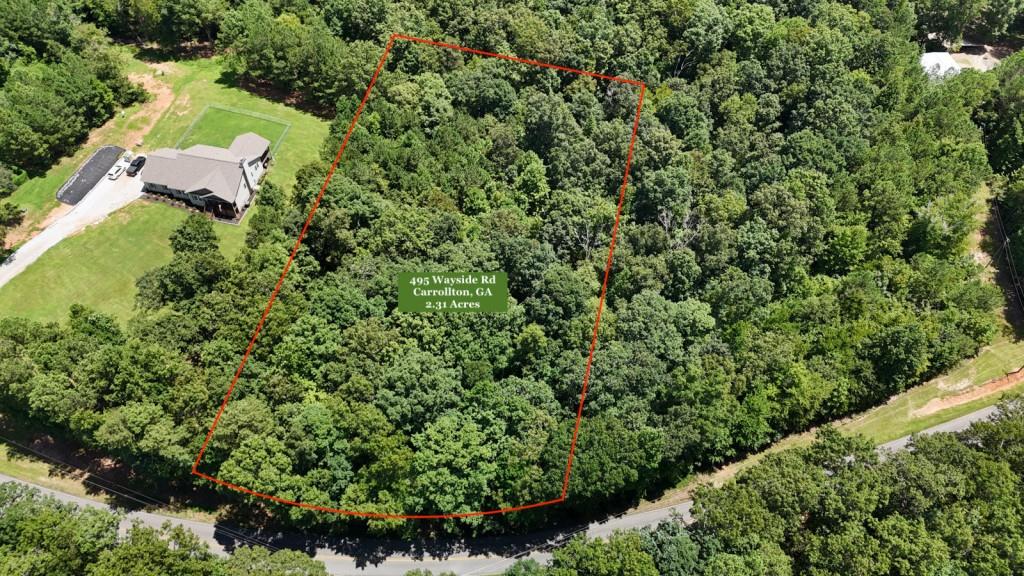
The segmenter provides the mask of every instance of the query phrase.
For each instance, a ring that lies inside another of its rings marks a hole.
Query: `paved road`
[[[952,420],[947,421],[927,429],[922,433],[955,432],[963,430],[969,427],[971,423],[982,420],[987,419],[996,412],[998,406],[990,406]],[[910,440],[911,436],[906,436],[896,440],[880,445],[879,448],[893,451],[905,449]]]
[[[276,534],[258,534],[259,541],[281,548],[287,547],[302,550],[323,561],[331,575],[402,576],[411,569],[427,569],[436,574],[449,570],[461,576],[479,576],[500,573],[520,558],[532,558],[542,563],[550,557],[547,550],[575,534],[584,531],[591,537],[607,536],[616,531],[655,525],[676,516],[691,522],[690,510],[692,502],[688,501],[674,506],[641,512],[629,512],[577,527],[538,533],[528,536],[482,538],[468,541],[443,541],[413,542],[364,539],[332,539],[310,540],[303,536]],[[134,520],[150,526],[159,526],[169,521],[192,530],[218,554],[225,554],[237,546],[252,542],[253,534],[219,525],[178,519],[146,512],[128,512],[121,526],[124,531]],[[973,422],[989,418],[996,408],[989,407],[927,429],[921,433],[952,432],[965,429]],[[110,508],[106,504],[38,487],[41,491],[64,501],[84,506]],[[879,449],[899,450],[906,449],[910,436],[882,445]],[[24,484],[29,483],[0,474],[0,482],[9,481]]]
[[[140,197],[142,184],[138,177],[132,178],[122,175],[117,181],[110,181],[104,177],[72,210],[51,224],[41,232],[26,242],[4,262],[0,264],[0,287],[22,272],[48,250],[66,238],[79,232],[89,226],[100,222],[110,214]]]

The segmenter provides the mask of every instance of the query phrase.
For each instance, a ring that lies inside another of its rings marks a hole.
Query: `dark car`
[[[139,172],[144,165],[146,161],[146,156],[138,156],[131,162],[126,172],[127,176],[133,177]]]

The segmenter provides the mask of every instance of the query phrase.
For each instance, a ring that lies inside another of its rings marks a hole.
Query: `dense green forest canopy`
[[[1024,458],[1024,404],[1017,400],[1004,404],[992,422],[980,422],[958,435],[944,433],[916,438],[911,451],[881,456],[863,438],[844,438],[830,428],[821,433],[813,446],[776,453],[720,488],[705,488],[695,496],[694,525],[668,521],[654,529],[619,533],[606,541],[580,538],[555,551],[548,567],[526,560],[505,572],[506,576],[770,576],[1008,575],[1024,572],[1024,506]]]
[[[263,184],[244,251],[232,262],[219,254],[210,221],[191,217],[171,238],[175,258],[139,280],[139,314],[126,326],[77,306],[63,325],[0,320],[0,389],[4,402],[122,459],[155,485],[188,484],[190,466],[389,34],[398,31],[640,80],[649,86],[568,501],[555,508],[444,524],[441,528],[489,532],[534,526],[555,516],[593,513],[658,489],[689,473],[764,446],[781,435],[873,405],[971,355],[994,335],[999,291],[981,280],[966,245],[980,207],[973,197],[991,173],[975,114],[992,99],[990,76],[969,72],[943,82],[930,82],[918,66],[914,12],[904,3],[814,1],[789,4],[697,1],[604,4],[561,2],[466,6],[444,2],[247,2],[222,6],[215,26],[194,27],[183,37],[213,36],[237,79],[289,91],[338,113],[321,163],[301,170],[294,191]],[[315,218],[202,468],[248,488],[303,502],[389,513],[470,511],[522,504],[557,496],[572,428],[637,92],[635,88],[403,44],[394,53]],[[395,313],[396,273],[406,270],[507,270],[512,292],[509,313],[421,316]],[[350,520],[252,499],[238,504],[304,528],[343,526]],[[121,25],[98,17],[106,3],[93,2],[84,15],[110,27]],[[412,529],[406,525],[370,521],[371,530]]]
[[[168,523],[158,530],[135,523],[122,537],[118,532],[121,516],[104,510],[72,506],[42,495],[38,491],[13,483],[1,483],[0,488],[0,573],[28,576],[142,576],[163,575],[186,576],[327,576],[323,565],[299,552],[284,550],[271,553],[265,548],[238,547],[227,559],[216,556],[194,534],[181,527]]]
[[[145,92],[128,81],[118,52],[112,48],[106,32],[89,23],[82,23],[69,2],[21,0],[2,0],[0,4],[0,198],[11,191],[9,174],[13,170],[36,172],[44,170],[56,159],[74,150],[90,130],[110,118],[116,108],[138,100]]]
[[[74,14],[72,4],[66,2],[23,0],[0,0],[0,200],[8,197],[29,174],[43,172],[57,159],[74,151],[91,129],[100,125],[112,116],[116,108],[137,101],[145,95],[142,89],[130,83],[124,73],[119,53],[113,48],[105,32],[92,24],[84,23]],[[4,243],[7,231],[21,222],[23,214],[12,203],[0,203],[0,262],[9,255]]]
[[[347,39],[375,39],[395,31],[444,31],[453,36],[472,35],[479,47],[488,42],[488,33],[499,30],[504,20],[523,16],[551,20],[550,11],[571,11],[574,3],[561,1],[509,3],[461,1],[315,0],[258,0],[249,4],[265,4],[276,13],[287,13],[306,23],[323,19],[324,27],[317,23],[311,30],[316,33],[332,34]],[[193,41],[212,41],[231,26],[226,22],[245,1],[241,0],[69,0],[75,12],[124,38],[157,40],[170,44]],[[1020,32],[1022,4],[1019,0],[894,0],[887,2],[868,0],[849,4],[870,14],[885,13],[886,24],[901,20],[921,42],[935,38],[956,43],[966,35],[976,39],[994,41]],[[673,25],[694,14],[706,24],[718,27],[709,9],[710,1],[659,1],[646,3],[652,8],[645,16],[667,15]],[[816,8],[817,2],[804,0],[792,2],[770,0],[762,3],[777,11],[805,16]],[[279,32],[292,32],[280,40],[295,46],[298,36],[314,42],[331,43],[298,29],[295,19],[285,18]],[[580,29],[600,27],[599,21],[568,21],[575,29],[555,41],[568,40]],[[734,8],[740,3],[727,1],[723,6]],[[530,42],[544,42],[542,37],[533,37]],[[645,24],[637,20],[633,22],[641,27]]]

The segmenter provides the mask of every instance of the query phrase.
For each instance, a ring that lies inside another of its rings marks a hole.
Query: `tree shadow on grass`
[[[587,529],[591,521],[607,517],[596,512],[580,516],[569,510],[551,517],[550,512],[535,510],[515,513],[521,515],[546,514],[544,523],[521,518],[521,525],[549,527],[539,530],[527,528],[526,533],[473,538],[453,535],[433,537],[427,535],[443,533],[439,521],[410,521],[407,537],[382,538],[366,537],[367,527],[365,520],[347,518],[338,522],[339,529],[333,534],[302,533],[295,527],[282,527],[272,514],[283,517],[281,510],[249,505],[193,480],[191,476],[179,483],[165,483],[155,486],[126,464],[76,443],[48,424],[8,410],[0,412],[0,439],[8,449],[8,459],[43,463],[47,464],[49,477],[83,482],[87,495],[106,497],[113,506],[129,511],[153,509],[157,512],[194,510],[198,509],[218,513],[218,520],[214,525],[213,538],[228,551],[244,546],[265,545],[272,548],[287,548],[314,555],[319,551],[352,557],[356,567],[377,565],[394,556],[410,560],[447,559],[457,554],[484,558],[493,557],[526,556],[533,552],[547,552]],[[332,514],[321,519],[341,518]]]
[[[337,114],[334,107],[311,102],[305,99],[299,91],[280,88],[269,82],[258,81],[225,68],[215,82],[219,85],[242,89],[261,98],[289,106],[327,120],[333,119]],[[141,42],[121,39],[121,42],[133,46],[135,50],[135,56],[141,61],[152,64],[179,61],[210,59],[217,55],[213,42],[193,42],[176,45],[166,45],[155,42]]]
[[[332,107],[307,101],[299,91],[289,90],[276,86],[269,82],[261,82],[225,68],[215,82],[220,85],[242,89],[258,97],[288,106],[305,112],[326,120],[332,120],[336,115],[336,110]]]
[[[212,58],[216,53],[214,44],[210,42],[192,42],[175,45],[165,45],[154,42],[143,42],[122,40],[123,43],[131,45],[135,48],[135,54],[138,59],[148,63],[160,63],[173,61],[194,60]]]
[[[1013,340],[1021,340],[1024,336],[1024,286],[1016,276],[1023,271],[1013,269],[1012,256],[998,208],[998,198],[992,198],[986,220],[982,230],[981,248],[988,257],[995,272],[994,279],[997,285],[1001,289],[1004,299],[1004,315],[1012,330]]]
[[[16,411],[4,408],[0,413],[0,441],[7,447],[8,457],[11,461],[33,462],[46,464],[48,478],[64,479],[82,483],[88,496],[103,496],[115,507],[130,511],[159,507],[164,510],[172,511],[198,508],[212,513],[216,510],[220,500],[219,496],[208,487],[195,485],[190,479],[174,482],[162,482],[157,485],[147,480],[146,476],[125,463],[107,455],[83,446],[48,423],[20,414]]]

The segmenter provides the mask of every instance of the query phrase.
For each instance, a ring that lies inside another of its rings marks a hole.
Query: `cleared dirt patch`
[[[1009,389],[1024,379],[1024,369],[1022,369],[957,395],[932,399],[923,406],[913,412],[913,416],[926,416],[952,407],[957,406]]]
[[[8,232],[5,241],[5,247],[9,248],[19,244],[29,239],[40,231],[68,213],[73,209],[73,206],[65,204],[59,204],[57,207],[50,211],[42,222],[33,224],[24,224],[19,226]]]
[[[170,85],[149,74],[141,75],[135,74],[128,77],[131,81],[141,84],[152,95],[152,100],[145,104],[132,115],[131,122],[139,122],[137,128],[131,130],[126,133],[119,144],[126,148],[130,148],[141,145],[145,137],[168,108],[174,100],[174,94]],[[150,64],[154,69],[158,66]]]

